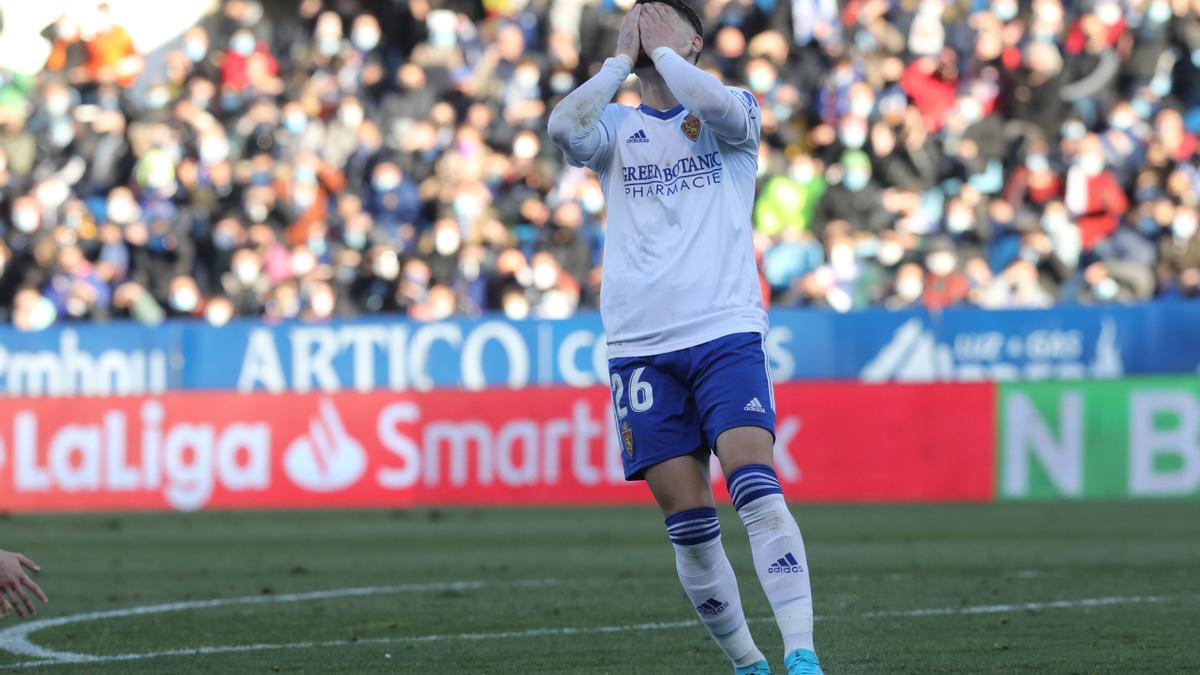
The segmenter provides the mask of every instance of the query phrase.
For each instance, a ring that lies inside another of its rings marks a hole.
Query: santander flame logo
[[[367,465],[367,455],[362,445],[346,431],[337,409],[330,398],[322,398],[318,404],[319,412],[309,423],[309,432],[291,442],[285,452],[283,465],[286,473],[293,483],[302,488],[315,492],[335,492],[354,484],[363,474]]]

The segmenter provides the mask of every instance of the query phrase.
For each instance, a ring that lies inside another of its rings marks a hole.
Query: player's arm
[[[668,88],[679,102],[717,135],[733,143],[743,142],[748,139],[752,130],[752,102],[732,93],[718,78],[690,63],[678,54],[670,43],[678,37],[670,12],[674,11],[660,5],[646,5],[640,28],[644,44]]]
[[[641,10],[640,6],[631,10],[626,16],[619,36],[616,55],[605,60],[599,72],[565,97],[552,111],[548,121],[548,133],[553,141],[574,165],[587,165],[611,145],[611,134],[601,121],[603,112],[621,85],[630,74],[640,46],[638,20]]]

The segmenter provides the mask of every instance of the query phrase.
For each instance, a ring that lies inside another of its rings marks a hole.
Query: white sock
[[[735,575],[722,546],[716,510],[710,507],[702,507],[673,514],[666,520],[668,532],[676,552],[676,563],[678,575],[685,592],[701,620],[721,649],[736,667],[744,667],[763,660],[763,656],[754,643],[746,622]]]
[[[788,509],[773,468],[765,465],[747,465],[728,477],[729,488],[739,515],[747,529],[758,578],[772,608],[784,641],[786,655],[800,648],[813,650],[813,610],[809,573],[803,541],[798,525]]]

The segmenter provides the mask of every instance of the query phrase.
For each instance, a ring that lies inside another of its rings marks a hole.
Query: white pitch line
[[[391,638],[369,638],[354,640],[307,641],[287,643],[264,643],[244,645],[210,646],[187,649],[178,649],[94,657],[90,657],[85,663],[121,662],[173,656],[185,656],[332,647],[437,642],[460,640],[466,641],[594,634],[663,630],[698,626],[699,622],[694,619],[674,622],[658,622],[635,624],[576,628],[572,627],[553,627],[536,629],[482,633],[437,634]],[[63,664],[59,661],[26,661],[2,665],[0,669],[20,669]]]
[[[588,627],[552,627],[496,632],[472,632],[348,640],[311,641],[214,646],[101,656],[73,655],[84,658],[78,661],[53,660],[25,661],[0,665],[0,670],[16,670],[71,663],[111,663],[177,656],[196,656],[264,651],[371,645],[390,645],[455,641],[469,641],[655,631],[697,627],[699,622],[695,619],[670,622],[658,622]],[[935,616],[974,615],[1024,611],[1101,607],[1166,602],[1169,598],[1161,596],[1111,596],[1107,597],[1055,601],[873,612],[851,615],[816,616],[820,620],[859,618],[913,618]],[[345,593],[336,590],[319,592],[321,598],[342,597]],[[210,603],[239,604],[234,602],[214,600],[203,606],[219,606]],[[756,623],[774,620],[763,616],[749,620]],[[140,607],[103,613],[126,612],[128,616]],[[486,585],[481,582],[456,582],[460,584],[476,583],[471,588]],[[295,595],[313,596],[317,593]],[[343,589],[360,591],[365,589]]]
[[[190,601],[82,613],[21,623],[0,632],[0,649],[14,654],[66,663],[92,662],[99,658],[110,658],[48,649],[32,643],[28,638],[32,633],[57,626],[89,621],[237,605],[248,605],[298,602],[380,594],[473,590],[490,586],[524,587],[553,585],[555,580],[517,580],[509,582],[461,581],[369,587],[359,587],[277,595],[260,595]]]
[[[911,618],[931,616],[972,615],[1053,609],[1069,609],[1120,605],[1160,603],[1170,599],[1162,596],[1112,596],[1108,597],[1009,604],[1001,604],[952,608],[936,608],[896,611],[884,611],[865,613],[861,618]]]

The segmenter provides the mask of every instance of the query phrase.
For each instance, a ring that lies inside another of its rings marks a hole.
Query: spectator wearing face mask
[[[217,327],[224,326],[235,317],[235,311],[230,300],[223,296],[214,296],[206,302],[204,312],[204,319],[211,325]]]
[[[389,161],[376,164],[371,177],[369,192],[364,198],[365,207],[377,224],[390,234],[395,234],[398,228],[404,224],[416,225],[419,220],[421,201],[415,184],[410,180],[396,163]]]
[[[925,288],[925,272],[920,265],[914,262],[905,263],[899,267],[889,295],[884,302],[884,306],[892,310],[902,309],[920,304]]]
[[[1111,172],[1107,171],[1103,145],[1095,134],[1088,134],[1081,140],[1077,157],[1073,165],[1068,169],[1064,202],[1080,230],[1083,250],[1089,251],[1115,231],[1129,204],[1123,188]]]
[[[252,69],[255,59],[259,60],[262,68],[268,73],[273,74],[277,71],[278,65],[274,58],[266,50],[265,44],[258,41],[251,29],[243,28],[236,31],[230,39],[228,48],[225,52],[221,68],[221,85],[223,90],[241,93],[252,85]]]
[[[336,295],[332,287],[328,283],[321,281],[314,281],[304,285],[304,307],[300,315],[305,321],[316,322],[327,321],[332,318],[337,310],[336,301]]]
[[[797,155],[789,164],[788,172],[769,178],[760,191],[755,205],[754,218],[756,231],[769,236],[775,236],[785,231],[800,233],[810,230],[817,207],[827,188],[824,173],[824,165],[819,159],[806,155]]]
[[[1127,273],[1131,269],[1118,263],[1094,262],[1086,267],[1083,274],[1083,284],[1077,299],[1084,304],[1130,303],[1136,301],[1138,294],[1134,284]]]
[[[286,231],[286,242],[293,245],[308,243],[314,227],[328,222],[331,196],[341,192],[345,185],[345,177],[338,169],[323,162],[314,154],[305,153],[297,157],[290,179],[282,185],[282,210],[290,223]]]
[[[1156,272],[1158,284],[1168,293],[1192,297],[1200,295],[1200,230],[1197,226],[1197,211],[1193,208],[1181,208],[1176,214],[1168,232],[1164,232],[1159,238],[1158,247],[1158,261]]]
[[[891,223],[892,215],[880,207],[883,195],[878,185],[874,182],[871,161],[864,151],[856,150],[844,153],[834,175],[840,174],[840,180],[825,191],[817,207],[813,220],[814,233],[820,239],[827,224],[836,220],[846,222],[853,231],[877,232]]]
[[[955,243],[957,247],[982,248],[990,238],[990,233],[987,226],[987,219],[977,210],[976,206],[981,200],[977,192],[964,190],[963,193],[948,202],[943,222],[943,230]]]
[[[1002,194],[1005,201],[1014,204],[1021,204],[1036,208],[1045,205],[1049,200],[1061,198],[1063,187],[1063,182],[1060,174],[1054,171],[1048,156],[1048,147],[1042,142],[1031,147],[1023,162],[1011,172]]]
[[[925,258],[925,265],[928,273],[925,279],[922,300],[925,307],[932,311],[937,311],[960,304],[965,301],[970,290],[970,283],[964,274],[959,270],[958,257],[955,247],[949,240],[944,239],[936,242],[931,246]]]
[[[201,316],[204,308],[204,300],[198,286],[193,278],[187,275],[180,275],[171,280],[167,302],[167,308],[170,316],[187,318]]]

